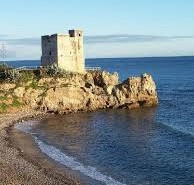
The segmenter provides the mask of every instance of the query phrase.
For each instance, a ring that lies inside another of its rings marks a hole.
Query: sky
[[[84,29],[85,54],[87,58],[122,57],[140,57],[163,56],[189,56],[194,55],[194,0],[73,0],[0,0],[0,44],[4,43],[6,47],[6,59],[8,60],[40,59],[41,53],[40,41],[41,35],[47,35],[57,33],[65,33],[70,29]]]

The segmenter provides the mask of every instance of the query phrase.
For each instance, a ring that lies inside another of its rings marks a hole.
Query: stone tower
[[[41,65],[44,66],[55,64],[60,68],[68,71],[77,72],[84,72],[85,70],[84,45],[83,47],[83,31],[79,30],[69,30],[69,34],[55,34],[50,36],[46,35],[47,36],[42,36],[41,42],[42,50]]]

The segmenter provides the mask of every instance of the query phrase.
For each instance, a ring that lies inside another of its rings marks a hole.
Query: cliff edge
[[[67,113],[81,111],[88,111],[107,108],[125,108],[129,109],[136,108],[143,106],[154,106],[158,104],[158,101],[155,83],[151,75],[144,74],[139,77],[131,77],[120,83],[119,78],[117,73],[110,74],[109,72],[103,71],[97,71],[93,72],[89,72],[85,74],[67,74],[62,77],[57,76],[53,77],[46,77],[34,78],[18,83],[0,83],[0,104],[6,108],[27,106],[37,110],[42,110],[46,112]]]

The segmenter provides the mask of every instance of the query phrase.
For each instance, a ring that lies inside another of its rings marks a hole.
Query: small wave
[[[85,175],[90,177],[96,180],[104,183],[107,185],[126,185],[122,183],[117,181],[111,177],[107,176],[96,170],[96,168],[91,166],[85,166],[85,165],[81,163],[76,161],[73,157],[68,156],[61,152],[60,150],[53,146],[45,143],[39,139],[32,133],[30,132],[32,128],[33,127],[39,123],[37,122],[32,121],[30,122],[19,123],[15,125],[15,128],[20,130],[28,134],[30,134],[34,137],[35,141],[38,145],[42,152],[49,156],[51,158],[65,166],[69,167],[70,169],[78,171]]]
[[[88,176],[98,181],[104,182],[107,185],[125,185],[121,183],[110,177],[103,174],[96,170],[97,169],[91,166],[83,166],[85,165],[78,162],[72,157],[70,157],[61,152],[61,151],[53,146],[47,144],[43,142],[36,137],[35,136],[35,141],[38,145],[42,152],[46,154],[53,159],[58,162],[72,169],[80,172],[87,176]]]
[[[194,138],[194,132],[190,129],[188,127],[188,129],[178,126],[172,124],[168,124],[163,122],[158,121],[160,122],[156,122],[161,126],[165,126],[167,129],[180,134],[183,135],[188,136],[192,138]]]
[[[37,121],[26,121],[28,122],[23,122],[15,124],[14,128],[18,129],[19,130],[28,134],[33,134],[29,131],[33,130],[31,129],[40,123]]]

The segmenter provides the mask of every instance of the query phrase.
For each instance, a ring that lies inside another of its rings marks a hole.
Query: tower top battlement
[[[69,30],[69,33],[70,37],[83,37],[83,31],[81,30]]]
[[[68,33],[64,34],[66,33],[57,33],[50,35],[46,35],[42,36],[42,38],[46,38],[53,37],[62,36],[77,37],[83,37],[83,31],[81,30],[77,30],[73,29],[75,30],[69,30]]]

